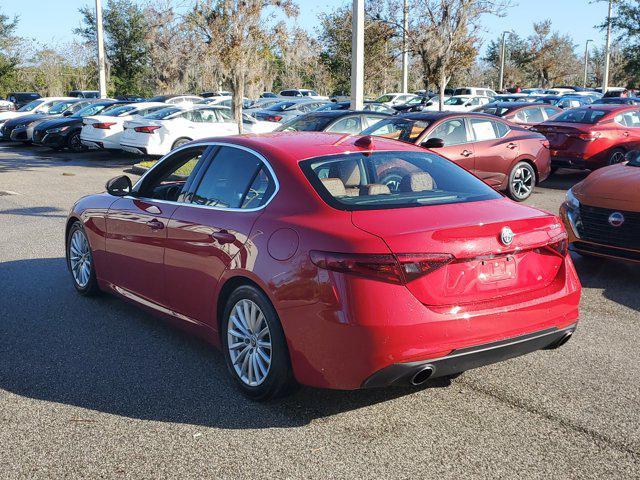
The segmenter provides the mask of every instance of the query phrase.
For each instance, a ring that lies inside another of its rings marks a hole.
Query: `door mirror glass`
[[[74,113],[70,110],[67,110],[62,113],[63,118],[64,117],[67,117],[72,115]]]
[[[440,148],[444,147],[444,140],[440,138],[429,138],[421,144],[423,147],[432,149],[435,148]]]
[[[132,183],[129,177],[125,175],[124,175],[113,178],[106,183],[106,189],[109,194],[120,197],[125,196],[131,193],[132,187]]]

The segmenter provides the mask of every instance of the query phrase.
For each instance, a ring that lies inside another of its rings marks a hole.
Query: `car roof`
[[[278,161],[294,163],[307,159],[321,156],[352,153],[356,151],[412,151],[425,152],[424,149],[407,143],[381,137],[370,137],[370,144],[363,148],[354,143],[364,136],[337,133],[319,132],[275,132],[263,134],[247,134],[240,136],[216,137],[200,140],[196,143],[220,142],[242,146],[253,150],[271,160],[278,156]]]
[[[315,111],[311,112],[305,115],[311,116],[324,117],[338,117],[352,115],[363,115],[361,114],[370,115],[374,115],[389,116],[389,114],[382,112],[378,112],[367,110],[353,110],[338,109],[334,110]]]
[[[496,102],[491,102],[482,106],[484,108],[486,107],[497,106],[497,107],[513,109],[525,107],[539,107],[543,106],[539,103],[530,102],[522,101],[511,102],[505,101],[506,102],[498,101]],[[557,108],[550,105],[546,105],[546,107]]]
[[[433,121],[448,117],[459,117],[463,116],[486,117],[495,120],[497,117],[493,115],[487,114],[480,112],[474,112],[436,111],[423,111],[421,112],[417,112],[397,115],[393,118],[407,118],[413,120],[418,120]]]

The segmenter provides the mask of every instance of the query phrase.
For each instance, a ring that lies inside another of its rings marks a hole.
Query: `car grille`
[[[581,221],[578,227],[578,233],[583,240],[622,248],[635,249],[640,249],[640,213],[623,211],[590,206],[581,204],[580,209],[580,215]],[[619,212],[623,214],[625,219],[624,223],[618,227],[612,226],[609,222],[609,216],[614,212]]]

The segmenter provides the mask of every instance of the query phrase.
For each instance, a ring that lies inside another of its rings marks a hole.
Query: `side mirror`
[[[62,113],[63,118],[64,117],[67,117],[73,114],[73,112],[69,110],[67,110]]]
[[[640,158],[640,150],[631,150],[625,154],[625,161],[630,162],[637,163]]]
[[[125,175],[123,175],[110,179],[106,184],[106,189],[108,193],[114,196],[121,197],[125,196],[131,193],[132,189],[132,183],[129,177]]]
[[[430,138],[423,142],[422,142],[421,146],[429,149],[440,148],[444,147],[444,143],[443,139],[439,138]]]

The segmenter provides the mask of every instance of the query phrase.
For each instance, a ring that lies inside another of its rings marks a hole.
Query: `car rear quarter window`
[[[460,167],[440,156],[427,152],[399,152],[353,153],[314,158],[301,162],[301,167],[312,186],[326,203],[335,208],[349,210],[388,209],[457,203],[495,199],[502,198],[493,189]]]
[[[273,180],[268,173],[263,162],[255,155],[245,150],[226,146],[221,146],[210,164],[196,189],[191,202],[200,205],[222,208],[257,208],[263,205],[270,197],[275,185]]]

